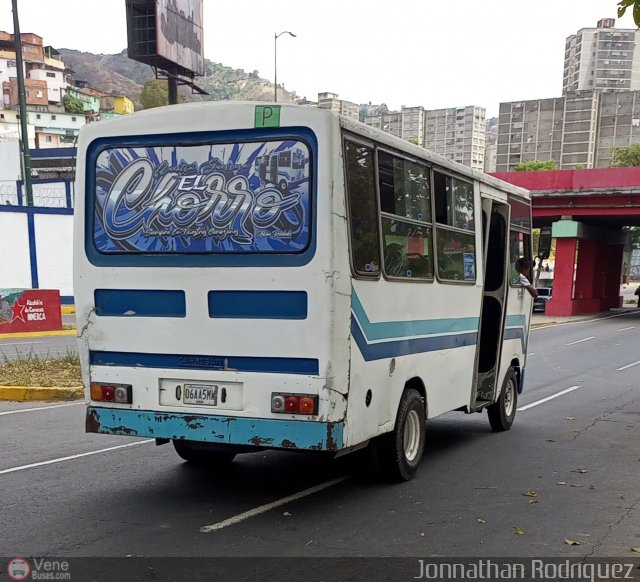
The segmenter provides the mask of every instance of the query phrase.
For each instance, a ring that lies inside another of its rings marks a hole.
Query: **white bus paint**
[[[195,103],[150,110],[81,129],[78,144],[74,238],[74,285],[81,360],[87,401],[87,428],[91,432],[169,439],[191,457],[208,444],[213,455],[264,448],[344,451],[397,431],[413,460],[424,434],[419,417],[432,418],[453,410],[473,411],[504,406],[503,385],[511,389],[524,378],[532,299],[517,282],[516,259],[531,256],[529,192],[432,154],[412,144],[324,110],[284,105],[236,103]],[[400,419],[401,401],[413,398],[414,412]],[[122,402],[98,397],[120,387]],[[284,411],[278,395],[288,397]]]

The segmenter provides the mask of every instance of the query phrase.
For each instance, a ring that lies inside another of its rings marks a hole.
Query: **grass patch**
[[[57,358],[49,357],[43,357],[31,353],[27,355],[18,354],[15,359],[10,359],[4,353],[0,359],[0,385],[11,386],[73,387],[82,386],[79,356],[69,352],[67,354]]]

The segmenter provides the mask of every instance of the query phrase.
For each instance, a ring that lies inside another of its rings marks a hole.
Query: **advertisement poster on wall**
[[[62,329],[62,323],[59,290],[0,289],[0,338],[3,334],[26,332],[57,331]]]

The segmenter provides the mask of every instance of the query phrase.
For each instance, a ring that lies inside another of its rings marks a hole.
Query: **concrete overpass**
[[[547,305],[547,313],[551,315],[568,315],[599,312],[621,306],[620,286],[626,237],[622,230],[623,226],[640,226],[640,167],[573,170],[497,173],[493,175],[508,182],[529,189],[532,194],[532,211],[534,228],[550,226],[552,238],[556,238],[555,267],[552,298]]]

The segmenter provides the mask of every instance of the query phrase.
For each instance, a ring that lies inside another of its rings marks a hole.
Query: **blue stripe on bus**
[[[371,323],[354,289],[352,287],[352,310],[362,328],[363,333],[369,341],[385,339],[424,335],[460,332],[477,332],[479,325],[479,317],[473,317],[406,321],[396,321]]]
[[[352,334],[365,360],[369,361],[395,357],[474,345],[477,343],[478,331],[448,335],[443,335],[383,342],[370,344],[366,339],[354,315],[351,316],[351,328]]]
[[[182,318],[186,317],[186,307],[185,292],[177,290],[129,290],[107,289],[96,289],[94,293],[95,308],[97,316],[132,317],[175,317]]]
[[[505,330],[503,340],[521,339],[522,348],[523,352],[526,352],[526,341],[525,337],[524,328],[520,327],[514,328],[506,328]]]
[[[317,359],[305,358],[292,358],[202,355],[180,354],[164,354],[102,351],[90,351],[90,365],[96,365],[153,368],[204,370],[224,370],[248,372],[318,375],[319,371],[319,363]]]
[[[154,412],[125,409],[109,409],[89,406],[86,417],[86,432],[142,437],[192,440],[215,443],[261,446],[273,448],[334,451],[344,448],[344,427],[342,422],[331,423],[314,421],[299,421],[211,415],[191,412],[187,413]]]
[[[297,319],[302,320],[307,318],[307,293],[303,291],[209,291],[208,297],[209,315],[213,318],[240,318],[263,319]]]

